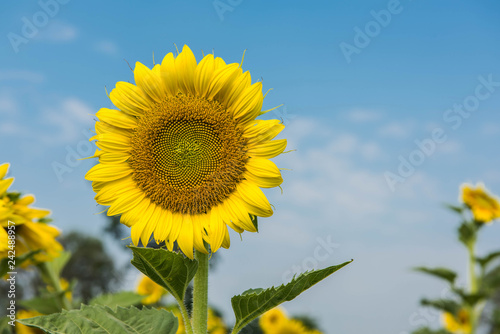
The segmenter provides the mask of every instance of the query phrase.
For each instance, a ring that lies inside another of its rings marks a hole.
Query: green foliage
[[[447,281],[452,285],[454,285],[457,274],[454,272],[446,268],[438,267],[440,268],[437,268],[417,267],[413,270],[425,273],[430,275],[436,277],[443,279]]]
[[[89,305],[99,305],[106,306],[111,308],[115,308],[119,306],[122,307],[126,307],[139,304],[144,297],[144,296],[138,294],[133,292],[125,291],[124,292],[120,292],[112,294],[103,294],[96,297],[89,301]]]
[[[485,275],[482,280],[481,289],[485,294],[491,294],[500,289],[500,265],[491,270],[487,273]]]
[[[458,230],[459,234],[459,239],[466,247],[470,247],[475,243],[477,236],[477,228],[475,224],[467,223],[469,222],[464,222],[459,228]]]
[[[47,293],[37,297],[31,298],[33,299],[19,301],[19,304],[23,306],[28,309],[31,309],[43,314],[48,314],[61,312],[62,308],[60,301],[61,296],[64,295],[64,291],[60,293]]]
[[[244,292],[240,295],[234,296],[231,300],[232,306],[236,317],[235,330],[240,330],[251,321],[264,313],[286,301],[290,301],[309,288],[353,261],[349,261],[337,266],[332,266],[324,269],[311,271],[300,274],[298,277],[294,277],[290,283],[277,287],[273,287],[265,290],[261,289],[251,289]]]
[[[28,326],[38,328],[50,334],[59,334],[63,333],[82,334],[116,333],[131,334],[154,334],[158,333],[175,334],[178,327],[178,322],[176,317],[172,313],[162,309],[152,309],[144,308],[140,310],[134,307],[126,308],[119,307],[115,310],[108,307],[98,305],[88,306],[82,305],[80,310],[63,311],[62,313],[54,314],[27,319],[17,320],[21,323]]]
[[[0,318],[0,334],[11,334],[11,332],[12,326],[11,326],[7,323],[11,320],[5,316],[4,316]]]
[[[457,206],[450,204],[444,204],[447,208],[459,214],[462,214],[467,208],[467,206],[465,205]]]
[[[476,260],[481,266],[481,267],[485,268],[493,261],[499,258],[500,258],[500,251],[499,251],[488,254],[484,257],[477,257]]]
[[[182,303],[184,299],[186,290],[189,284],[194,277],[198,268],[198,261],[189,259],[180,254],[163,249],[142,248],[130,246],[129,247],[133,252],[133,258],[131,262],[137,269],[170,292],[178,302]]]
[[[439,310],[447,312],[454,314],[457,314],[460,308],[460,306],[457,302],[453,300],[443,299],[434,300],[422,299],[420,303],[424,306],[428,306],[433,307]]]
[[[473,307],[479,303],[479,302],[484,300],[488,298],[488,295],[482,292],[473,294],[467,292],[462,289],[458,288],[454,288],[453,290],[462,300],[466,305]]]

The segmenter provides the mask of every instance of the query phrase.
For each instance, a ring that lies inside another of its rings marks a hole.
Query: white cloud
[[[118,52],[118,46],[113,42],[104,40],[99,42],[94,45],[94,49],[99,52],[102,53],[109,55],[116,55]]]
[[[358,123],[365,122],[370,122],[378,120],[382,118],[382,113],[381,113],[377,111],[362,109],[356,109],[352,110],[347,113],[347,117],[350,121]]]
[[[31,83],[42,83],[45,79],[44,75],[40,73],[27,70],[15,70],[9,69],[11,70],[0,70],[0,81],[23,81]]]
[[[404,124],[400,122],[392,122],[388,124],[387,124],[378,129],[378,134],[384,137],[397,138],[404,138],[408,137],[411,133],[413,128],[411,124]]]
[[[17,102],[8,91],[2,91],[0,94],[0,113],[6,113],[11,114],[16,113],[19,109]]]
[[[71,25],[67,23],[60,21],[51,21],[45,28],[40,30],[36,37],[37,40],[52,42],[68,42],[76,39],[77,35],[77,29]]]
[[[41,136],[43,141],[48,144],[56,144],[58,145],[71,142],[80,137],[82,129],[89,125],[93,122],[93,115],[95,111],[82,101],[74,97],[70,98],[67,98],[59,102],[59,104],[53,107],[48,107],[43,110],[43,121],[48,124],[49,124],[51,129],[50,134],[44,134]]]

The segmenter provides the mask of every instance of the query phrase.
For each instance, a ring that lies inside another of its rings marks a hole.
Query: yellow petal
[[[219,92],[224,86],[228,86],[233,82],[240,70],[238,63],[234,63],[226,66],[216,71],[215,72],[209,86],[207,97],[209,99],[213,99]]]
[[[140,189],[134,189],[123,193],[119,196],[117,198],[111,206],[107,212],[108,216],[111,216],[120,214],[130,210],[135,207],[138,203],[144,199],[145,195]]]
[[[236,196],[232,196],[227,198],[225,202],[227,207],[230,211],[232,215],[234,224],[242,229],[252,232],[256,232],[257,230],[253,224],[248,211],[245,204],[244,204],[243,200]],[[234,230],[239,233],[238,229]]]
[[[157,221],[156,226],[154,233],[155,240],[159,243],[167,239],[171,230],[173,222],[172,221],[172,214],[170,210],[165,210],[159,206],[156,207],[155,213],[152,219]]]
[[[225,96],[221,96],[221,100],[226,106],[228,108],[236,102],[246,88],[247,89],[251,84],[251,77],[248,71],[236,77],[231,86],[226,93]]]
[[[6,192],[14,180],[14,178],[9,178],[1,180],[0,181],[0,195]]]
[[[132,138],[123,136],[118,134],[112,133],[105,133],[94,136],[97,141],[96,145],[101,149],[113,152],[117,151],[124,152],[128,152],[131,147],[130,143]]]
[[[245,176],[247,180],[251,181],[260,187],[269,188],[275,187],[280,185],[283,181],[281,174],[279,170],[275,164],[271,161],[263,158],[250,158],[245,166],[247,170]]]
[[[123,112],[117,110],[105,108],[101,108],[96,114],[97,118],[102,121],[114,126],[126,129],[133,129],[137,127],[137,120],[133,117],[123,113]]]
[[[196,59],[190,48],[185,44],[182,51],[175,60],[176,71],[178,78],[179,88],[186,94],[195,95],[194,80],[194,74],[197,64]]]
[[[149,204],[146,209],[141,212],[141,218],[139,219],[146,221],[146,224],[141,234],[141,243],[146,247],[149,242],[150,239],[157,226],[158,220],[153,220],[151,219],[154,214],[156,207],[157,206],[149,201],[151,200],[147,200],[148,204]]]
[[[206,254],[208,254],[208,252],[205,247],[204,244],[203,234],[205,222],[205,221],[210,218],[206,214],[203,214],[199,215],[195,215],[191,216],[191,217],[193,224],[193,242],[194,246],[197,250]]]
[[[275,157],[282,153],[285,149],[287,145],[287,139],[277,140],[269,141],[256,145],[250,147],[248,151],[248,155],[255,157],[260,157],[268,159]]]
[[[153,101],[157,102],[161,101],[164,96],[163,87],[162,83],[159,76],[158,76],[146,66],[139,62],[137,62],[134,71],[134,78],[137,85],[147,97],[148,97]]]
[[[212,207],[210,214],[210,233],[209,231],[210,243],[212,252],[216,252],[221,246],[224,239],[224,229],[225,225],[222,220],[219,213],[219,207]]]
[[[120,165],[109,165],[101,163],[91,168],[86,174],[84,178],[90,181],[110,181],[119,179],[131,174],[132,171],[129,166],[125,165],[126,164]]]
[[[9,163],[5,163],[1,165],[0,166],[0,179],[4,178],[6,175],[8,171],[10,165]]]
[[[228,111],[233,114],[233,118],[240,120],[240,122],[245,123],[254,119],[257,117],[262,107],[263,100],[262,87],[262,82],[258,82],[244,89],[244,90],[234,104],[228,107]]]
[[[33,202],[34,204],[35,198],[33,195],[29,194],[24,196],[18,200],[17,199],[16,204],[22,205],[26,205],[25,206],[32,204]]]
[[[122,111],[132,116],[142,116],[144,112],[150,108],[150,103],[147,98],[143,95],[142,91],[136,86],[130,83],[124,82],[118,82],[115,87],[111,92],[109,96],[114,105]]]
[[[130,156],[130,154],[122,152],[117,151],[115,152],[108,152],[100,151],[105,153],[103,153],[99,155],[99,162],[107,164],[120,164],[125,162]]]
[[[215,67],[215,62],[214,57],[211,53],[202,59],[196,68],[195,73],[195,87],[197,95],[201,97],[205,97],[208,90],[209,85],[214,73]]]
[[[265,217],[270,217],[273,213],[272,209],[267,199],[262,191],[258,186],[247,180],[242,180],[238,185],[236,191],[238,195],[244,202],[249,213],[258,216]]]
[[[168,53],[164,58],[161,64],[160,71],[161,78],[164,86],[169,95],[176,96],[178,91],[178,82],[175,65],[175,59],[172,53]]]
[[[229,232],[226,226],[224,228],[224,238],[221,246],[226,249],[228,249],[230,246],[230,237]]]
[[[190,215],[183,215],[182,227],[178,236],[177,241],[179,246],[182,251],[188,258],[192,259],[194,258],[193,251],[193,237],[194,233],[193,228],[193,223],[191,219]]]
[[[252,122],[244,128],[244,132],[243,136],[248,139],[248,145],[251,146],[260,144],[272,139],[282,131],[286,127],[278,120],[275,119],[271,120],[256,120]]]

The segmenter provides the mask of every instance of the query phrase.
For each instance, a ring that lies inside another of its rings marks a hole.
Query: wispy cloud
[[[104,40],[99,42],[98,42],[94,45],[94,49],[98,52],[112,56],[117,54],[119,50],[117,44],[113,42],[108,40]]]
[[[12,114],[18,111],[19,109],[17,101],[12,97],[12,95],[5,91],[1,91],[3,92],[0,92],[0,113],[5,113]]]
[[[52,21],[47,27],[47,28],[43,30],[35,37],[37,40],[44,41],[61,43],[62,42],[68,42],[73,40],[77,38],[77,29],[73,26],[67,23],[60,21]]]
[[[378,111],[363,109],[353,109],[346,114],[347,118],[348,119],[353,122],[358,123],[366,122],[370,122],[378,120],[382,118],[382,113]]]
[[[26,70],[7,69],[9,70],[0,70],[0,81],[22,81],[30,83],[40,83],[44,81],[46,77],[42,73]]]
[[[378,133],[380,136],[394,138],[405,138],[411,135],[413,128],[413,126],[409,123],[395,122],[391,122],[379,128]]]

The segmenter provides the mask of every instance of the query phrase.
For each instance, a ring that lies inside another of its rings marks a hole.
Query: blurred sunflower
[[[15,256],[18,257],[32,251],[40,251],[33,258],[22,263],[22,267],[41,262],[49,261],[54,258],[59,256],[63,248],[59,242],[54,239],[61,233],[58,229],[46,223],[47,219],[45,217],[51,214],[49,210],[28,207],[35,201],[34,195],[29,195],[21,196],[20,193],[7,191],[14,179],[5,177],[9,167],[8,163],[0,165],[0,227],[0,240],[2,243],[0,247],[0,259],[8,256],[8,232],[9,221],[15,222]]]
[[[96,140],[97,150],[94,157],[98,157],[99,163],[86,174],[86,179],[91,180],[98,204],[109,206],[108,215],[121,215],[121,223],[131,227],[132,243],[147,245],[152,234],[157,243],[165,241],[171,251],[175,241],[186,256],[193,259],[193,247],[201,252],[207,253],[204,242],[210,244],[212,252],[231,246],[227,226],[238,232],[257,231],[251,216],[269,217],[273,212],[269,202],[260,188],[278,187],[282,182],[280,170],[269,159],[281,154],[286,146],[286,139],[272,140],[285,127],[277,120],[255,120],[256,117],[266,112],[261,110],[264,98],[260,81],[252,85],[249,72],[243,73],[240,63],[226,64],[221,58],[208,54],[198,64],[189,46],[185,46],[177,58],[171,53],[167,54],[161,63],[150,69],[137,61],[134,71],[135,84],[118,82],[109,97],[118,110],[103,108],[97,113],[96,134],[91,140]]]
[[[475,188],[469,184],[464,184],[461,186],[462,192],[462,199],[465,204],[471,209],[475,220],[487,223],[493,220],[500,218],[500,205],[499,200],[495,197],[489,194],[483,183],[478,183]]]
[[[272,333],[278,329],[282,324],[290,320],[288,318],[282,309],[277,307],[270,310],[266,312],[261,316],[259,320],[259,324],[265,333]]]
[[[45,333],[43,331],[39,329],[26,326],[19,323],[16,323],[15,328],[15,333],[18,334],[41,334]],[[42,314],[36,311],[32,310],[21,310],[17,312],[16,317],[18,319],[25,319],[34,317],[42,315]]]
[[[207,325],[208,333],[211,334],[225,334],[227,333],[227,329],[225,324],[222,318],[216,314],[213,310],[209,308],[208,311],[208,320]]]
[[[167,292],[165,289],[153,281],[148,277],[143,275],[136,288],[136,292],[140,295],[146,296],[141,302],[146,305],[153,304],[157,303]]]
[[[457,315],[452,314],[447,312],[443,314],[442,320],[444,328],[451,333],[456,334],[467,334],[471,333],[471,319],[469,311],[465,309],[460,309]]]

